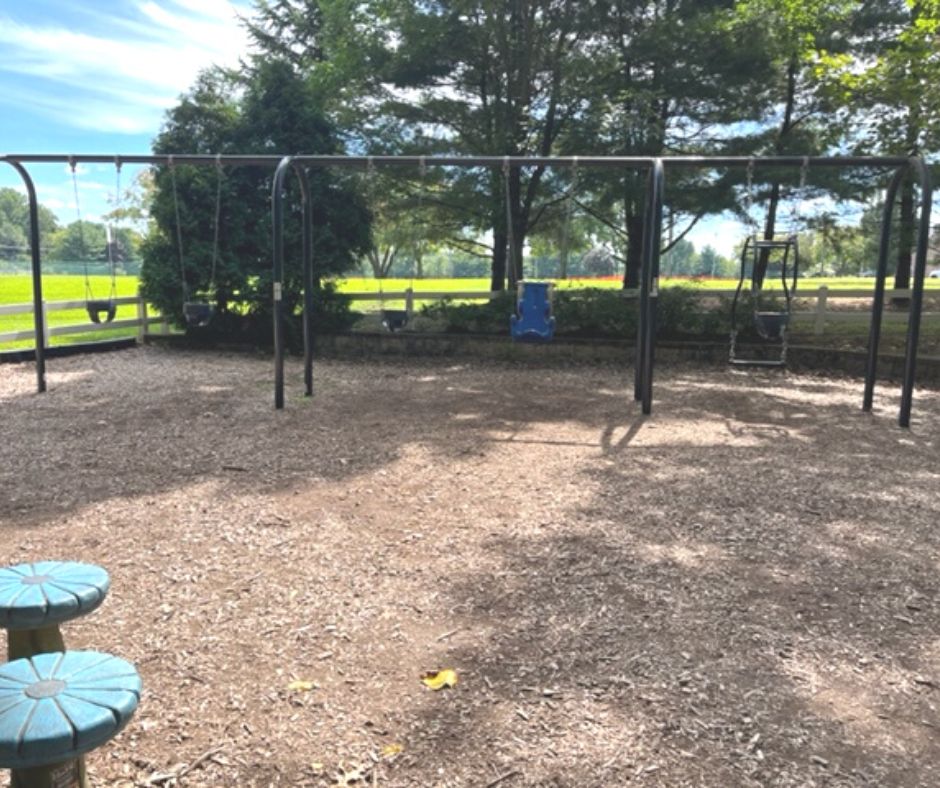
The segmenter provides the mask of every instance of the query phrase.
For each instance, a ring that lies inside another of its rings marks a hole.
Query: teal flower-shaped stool
[[[8,629],[8,653],[11,660],[32,656],[41,653],[66,651],[58,624],[93,611],[102,603],[110,585],[109,573],[97,566],[83,563],[46,561],[0,568],[0,628]]]
[[[96,652],[73,651],[62,653],[46,653],[0,665],[0,768],[12,769],[12,788],[88,788],[83,755],[110,740],[127,724],[137,707],[142,685],[134,666],[114,656]]]

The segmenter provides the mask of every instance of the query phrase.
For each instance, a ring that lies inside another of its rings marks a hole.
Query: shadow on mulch
[[[320,365],[319,394],[309,403],[294,396],[281,414],[271,408],[269,362],[147,352],[93,361],[71,360],[48,395],[8,396],[0,437],[15,459],[1,469],[0,517],[7,526],[26,526],[113,500],[148,496],[213,481],[217,495],[288,492],[375,474],[418,446],[445,475],[450,462],[510,444],[597,449],[597,455],[571,466],[571,482],[593,492],[584,500],[544,522],[508,523],[483,537],[489,565],[433,576],[454,626],[488,634],[454,645],[448,656],[463,678],[455,692],[427,694],[420,707],[400,711],[415,735],[406,741],[406,760],[424,777],[455,768],[478,771],[466,785],[624,785],[935,786],[940,753],[936,737],[938,541],[934,526],[940,517],[930,425],[904,433],[887,411],[868,417],[820,383],[788,378],[668,372],[658,383],[654,418],[638,416],[629,372],[547,374],[441,363]],[[529,468],[520,464],[491,495],[510,504],[547,493],[528,490]],[[300,758],[278,771],[301,773]]]
[[[606,452],[610,436],[624,430],[614,462],[587,475],[601,492],[564,523],[548,524],[540,535],[490,534],[487,547],[500,558],[501,571],[467,572],[447,586],[447,604],[470,630],[492,629],[492,636],[451,652],[466,681],[451,704],[429,702],[413,727],[434,733],[408,744],[428,774],[451,763],[479,763],[481,785],[651,785],[751,785],[936,786],[940,757],[935,706],[940,584],[936,574],[940,501],[929,487],[918,494],[910,468],[930,457],[930,444],[914,445],[908,465],[884,466],[881,453],[891,441],[910,441],[905,434],[838,404],[795,405],[791,397],[754,389],[723,391],[710,410],[697,385],[687,380],[663,385],[662,419],[726,419],[731,436],[755,438],[755,445],[737,447],[668,441],[631,445],[644,431],[644,422],[627,420],[601,427],[599,444]],[[573,718],[607,744],[577,756],[531,747],[533,737],[563,744]],[[748,464],[747,487],[735,482],[736,464]],[[684,467],[667,481],[655,476],[659,467]],[[877,467],[877,473],[864,477],[856,463]],[[827,387],[800,386],[824,394]]]

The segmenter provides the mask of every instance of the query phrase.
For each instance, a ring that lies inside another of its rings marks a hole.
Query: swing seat
[[[190,327],[196,328],[208,326],[214,314],[214,308],[211,304],[204,302],[185,302],[183,308],[183,312],[186,323]]]
[[[117,306],[113,299],[105,300],[88,300],[86,303],[86,310],[91,322],[98,324],[112,322],[116,314]]]
[[[761,337],[767,339],[781,339],[789,323],[790,315],[786,312],[764,312],[754,312],[754,321],[755,327]]]
[[[510,317],[511,336],[514,341],[531,342],[547,342],[552,340],[555,328],[555,318],[551,315],[552,309],[550,295],[551,284],[543,282],[524,282],[517,303],[517,313]]]
[[[408,312],[405,310],[383,309],[381,312],[382,322],[383,326],[390,332],[397,332],[404,328],[408,322]]]

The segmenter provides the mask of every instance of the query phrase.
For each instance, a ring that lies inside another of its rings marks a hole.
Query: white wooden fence
[[[80,309],[85,310],[86,300],[56,301],[44,301],[42,305],[42,323],[46,346],[49,347],[51,337],[97,332],[103,332],[136,328],[139,340],[144,338],[150,326],[161,325],[161,333],[169,333],[169,325],[162,316],[149,316],[146,302],[138,296],[128,296],[113,299],[116,306],[135,305],[137,314],[136,318],[116,319],[108,323],[97,324],[90,320],[76,324],[50,326],[48,317],[51,312]],[[32,327],[22,330],[0,333],[0,343],[30,340],[35,340],[35,329]],[[0,305],[0,315],[9,315],[34,314],[34,308],[32,303]]]
[[[96,324],[90,321],[74,324],[49,326],[48,315],[54,311],[85,309],[87,303],[83,300],[43,302],[42,314],[44,331],[47,347],[52,337],[135,328],[139,339],[143,341],[151,326],[160,326],[159,333],[166,334],[171,330],[166,319],[160,315],[149,316],[147,303],[139,295],[115,298],[115,305],[135,305],[137,314],[136,318],[116,319],[109,323]],[[841,299],[870,300],[873,291],[866,289],[843,290],[820,286],[811,290],[804,288],[799,289],[796,296],[798,300],[793,315],[795,321],[812,324],[814,334],[823,335],[829,323],[868,323],[870,319],[870,302],[862,309],[848,311],[832,309],[833,302]],[[500,293],[483,291],[422,291],[409,288],[403,291],[347,293],[354,302],[403,302],[409,315],[413,314],[416,302],[449,299],[477,301],[490,300]],[[35,339],[35,329],[31,328],[0,333],[0,343]],[[0,305],[0,315],[33,314],[33,303]],[[703,289],[691,291],[703,300],[734,296],[734,289],[712,290]],[[907,323],[907,312],[886,310],[883,316],[885,322]],[[910,298],[910,290],[888,290],[886,294],[886,304],[893,298]],[[638,297],[638,290],[617,290],[618,295],[624,298]],[[926,297],[940,297],[940,290],[926,290]],[[924,312],[924,317],[940,317],[940,312]],[[573,294],[586,291],[581,289],[564,290]]]
[[[799,322],[812,322],[814,334],[823,335],[828,323],[869,323],[871,314],[870,303],[874,289],[832,289],[824,285],[814,288],[798,287],[792,319]],[[409,317],[413,314],[416,301],[430,301],[448,298],[456,300],[489,300],[501,294],[497,292],[475,291],[422,291],[409,288],[403,291],[369,292],[351,292],[346,294],[355,301],[404,302]],[[732,289],[691,289],[695,297],[705,300],[723,297],[732,298],[736,291]],[[832,308],[839,299],[866,300],[865,308],[848,311]],[[907,311],[885,311],[882,318],[885,323],[906,323],[908,319]],[[890,304],[893,299],[910,298],[910,289],[885,291],[885,304]],[[640,295],[637,289],[614,291],[623,298],[635,298]],[[925,290],[925,298],[940,297],[940,290]],[[559,292],[577,294],[586,290],[571,288]],[[938,317],[940,312],[925,312],[923,317]],[[782,290],[765,292],[782,297]]]

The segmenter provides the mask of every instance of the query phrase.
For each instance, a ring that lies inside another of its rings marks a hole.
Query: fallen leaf
[[[427,672],[422,677],[422,682],[431,689],[437,691],[446,687],[451,688],[457,685],[458,681],[457,673],[451,669],[447,669],[436,672]]]
[[[313,681],[305,680],[297,680],[290,682],[287,686],[288,691],[309,691],[315,689],[316,685]]]

